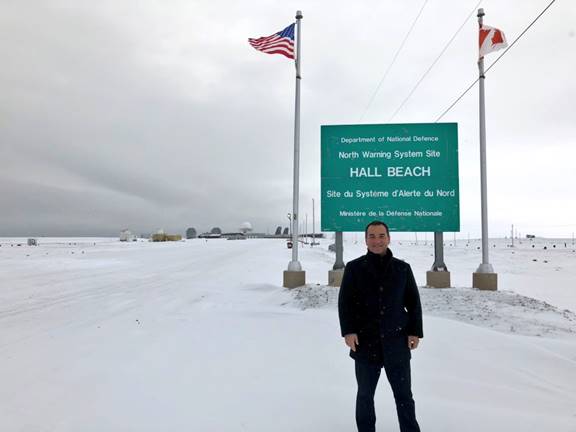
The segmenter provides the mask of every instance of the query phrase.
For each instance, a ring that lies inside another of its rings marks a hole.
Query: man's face
[[[369,251],[375,254],[383,255],[386,253],[390,240],[389,236],[384,225],[373,225],[368,228],[365,241]]]

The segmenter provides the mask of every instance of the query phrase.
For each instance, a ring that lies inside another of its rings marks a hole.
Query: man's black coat
[[[407,344],[407,335],[423,337],[421,304],[417,286],[410,265],[393,257],[389,248],[384,257],[370,252],[350,262],[346,265],[340,290],[338,303],[341,332],[342,336],[352,333],[357,333],[359,344],[356,348],[356,352],[350,351],[351,357],[357,360],[381,364],[409,359],[411,354]]]

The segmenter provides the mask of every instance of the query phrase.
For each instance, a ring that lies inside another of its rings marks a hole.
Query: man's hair
[[[367,225],[365,229],[365,238],[367,238],[367,236],[368,230],[370,226],[376,226],[381,225],[385,227],[387,235],[389,236],[389,228],[386,223],[383,222],[378,220],[374,220]]]

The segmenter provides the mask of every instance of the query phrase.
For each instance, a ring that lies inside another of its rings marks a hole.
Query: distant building
[[[120,232],[119,240],[122,241],[126,242],[131,241],[136,241],[136,236],[133,234],[132,234],[130,230],[126,229],[125,229]]]
[[[238,233],[224,233],[220,236],[223,238],[225,238],[228,240],[245,240],[246,238],[245,234],[241,232],[236,232]]]
[[[179,241],[183,239],[181,235],[173,235],[167,234],[163,232],[159,232],[157,233],[152,235],[151,239],[149,239],[153,242]]]
[[[239,230],[240,232],[246,234],[244,233],[252,232],[253,229],[251,223],[249,222],[245,222],[240,225]]]
[[[217,239],[222,237],[223,236],[219,233],[217,234],[213,233],[209,232],[211,233],[203,233],[199,235],[198,234],[198,238],[211,239]]]

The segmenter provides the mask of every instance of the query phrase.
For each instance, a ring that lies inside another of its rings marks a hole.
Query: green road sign
[[[459,211],[458,153],[457,123],[433,123],[427,124],[340,125],[321,126],[321,231],[362,231],[369,222],[376,219],[386,222],[392,231],[408,231],[451,232],[460,230]]]

